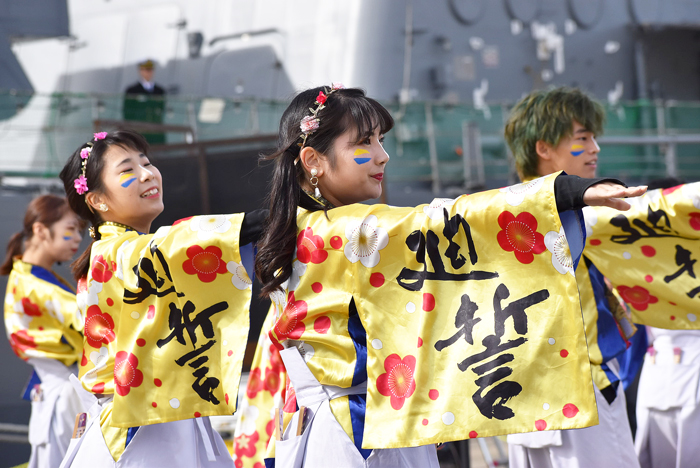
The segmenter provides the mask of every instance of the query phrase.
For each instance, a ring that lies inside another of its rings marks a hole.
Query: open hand
[[[626,188],[624,186],[610,182],[602,182],[588,188],[585,192],[583,198],[584,203],[590,206],[606,206],[621,211],[625,211],[630,209],[630,204],[620,198],[635,197],[643,195],[647,190],[647,186],[642,186]]]

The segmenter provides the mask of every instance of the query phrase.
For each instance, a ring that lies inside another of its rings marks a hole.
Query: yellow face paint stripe
[[[359,165],[361,165],[368,162],[371,158],[367,157],[363,157],[357,158],[358,157],[354,158],[355,162]],[[356,149],[354,153],[354,156],[359,156],[365,154],[369,154],[369,151],[364,149]]]
[[[133,173],[126,173],[120,176],[120,182],[121,186],[126,188],[127,187],[137,179]]]

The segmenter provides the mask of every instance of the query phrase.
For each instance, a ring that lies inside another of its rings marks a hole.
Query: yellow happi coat
[[[277,346],[297,346],[314,376],[323,384],[348,388],[357,383],[356,349],[349,328],[351,302],[357,310],[366,336],[366,368],[367,390],[363,448],[408,447],[468,438],[537,430],[581,428],[598,423],[576,281],[568,246],[553,194],[555,174],[533,182],[410,208],[352,205],[323,212],[299,211],[297,249],[292,275],[284,292],[272,297],[280,314],[270,336]],[[351,438],[353,433],[348,397],[331,400],[331,410]]]
[[[125,447],[127,428],[205,416],[232,414],[236,408],[236,397],[249,325],[250,279],[242,265],[239,249],[239,235],[243,214],[229,215],[197,216],[160,229],[153,235],[144,235],[112,225],[99,226],[101,239],[93,244],[85,298],[85,355],[80,368],[80,378],[84,388],[98,395],[114,395],[114,401],[101,412],[100,423],[105,440],[115,460],[119,458]]]
[[[17,356],[26,361],[31,358],[45,358],[57,360],[69,367],[80,359],[82,348],[82,319],[76,303],[75,294],[72,287],[64,280],[52,271],[24,262],[19,257],[14,259],[13,268],[9,276],[5,302],[4,315],[6,332],[13,350]]]
[[[274,325],[276,318],[273,308],[267,315],[260,334],[250,372],[245,395],[238,411],[238,422],[236,427],[233,451],[234,460],[237,467],[248,468],[260,468],[264,465],[264,461],[268,444],[273,434],[273,427],[274,408],[280,408],[285,399],[287,380],[286,372],[279,351],[273,344],[269,336],[269,331]],[[297,409],[293,407],[292,412]]]
[[[599,295],[609,294],[607,298],[599,298],[602,304],[598,303],[592,282],[589,267],[589,261],[582,259],[575,271],[580,296],[593,381],[601,391],[619,379],[606,364],[609,360],[625,351],[627,347],[627,340],[636,330],[630,319],[614,297],[609,291],[597,290]],[[534,184],[536,179],[525,179],[523,186],[526,191]],[[593,207],[585,207],[584,213],[588,212]],[[588,254],[588,248],[584,252],[584,257]],[[608,210],[613,212],[620,213],[616,210]]]
[[[619,212],[605,208],[584,208],[588,236],[585,253],[617,289],[621,298],[629,305],[633,322],[659,328],[674,329],[696,329],[700,327],[698,319],[700,312],[700,266],[696,263],[700,258],[700,182],[670,188],[650,191],[641,197],[627,200],[632,204],[632,210],[625,212]]]

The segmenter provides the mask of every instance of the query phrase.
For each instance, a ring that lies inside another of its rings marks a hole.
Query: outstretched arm
[[[561,174],[556,178],[554,187],[557,203],[557,208],[559,212],[576,209],[580,209],[586,206],[606,206],[622,211],[630,209],[630,205],[619,198],[640,196],[646,192],[646,186],[628,188],[624,183],[616,179],[606,178],[587,179],[576,176]]]
[[[622,211],[626,211],[630,209],[630,204],[623,200],[622,198],[642,196],[647,190],[647,186],[627,187],[611,182],[603,182],[590,187],[584,192],[583,200],[586,205],[593,206],[605,206]]]

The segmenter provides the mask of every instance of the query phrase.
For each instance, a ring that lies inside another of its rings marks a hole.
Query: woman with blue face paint
[[[86,283],[78,298],[85,315],[84,353],[77,385],[88,409],[84,435],[73,441],[62,467],[107,466],[230,467],[233,463],[224,443],[210,425],[209,415],[231,415],[236,409],[236,396],[248,332],[251,280],[243,265],[240,247],[256,241],[265,213],[193,216],[149,234],[153,220],[164,210],[162,177],[148,157],[148,145],[142,136],[132,131],[100,132],[72,154],[61,174],[70,205],[90,226],[93,243],[73,265],[74,275]]]
[[[483,324],[495,321],[487,312],[511,295],[525,298],[505,308],[509,317],[517,307],[534,308],[554,297],[567,299],[548,306],[568,315],[540,323],[545,330],[554,322],[579,327],[549,340],[548,346],[578,335],[576,363],[588,365],[574,275],[552,274],[552,262],[539,232],[549,219],[556,234],[563,230],[558,213],[600,203],[622,209],[630,207],[618,198],[643,193],[643,188],[627,189],[619,185],[557,175],[537,181],[535,188],[516,186],[410,208],[360,204],[382,195],[381,183],[389,157],[381,142],[394,123],[390,113],[361,90],[335,86],[305,90],[296,96],[281,118],[277,150],[267,158],[276,162],[270,189],[270,218],[259,245],[255,271],[263,284],[262,293],[272,300],[277,320],[269,331],[270,342],[281,352],[290,381],[283,410],[284,424],[273,418],[275,467],[285,467],[438,467],[434,443],[513,431],[533,430],[531,421],[509,424],[508,401],[524,389],[518,382],[503,382],[486,395],[468,392],[476,383],[466,381],[471,358],[497,352],[503,330],[486,337]],[[475,374],[515,358],[504,353],[496,361],[474,367]],[[516,329],[528,334],[524,308],[512,318]],[[469,344],[479,348],[477,354],[459,359],[460,348]],[[573,389],[592,406],[592,393]],[[506,344],[514,348],[526,338],[521,337]],[[514,369],[501,367],[496,373],[509,375]],[[575,380],[584,375],[579,368],[569,376]],[[546,380],[548,371],[531,371]],[[552,291],[536,291],[543,283]],[[590,378],[578,382],[583,389]],[[544,391],[556,400],[556,392]],[[552,427],[567,421],[549,422]]]
[[[29,427],[29,441],[32,447],[29,468],[57,467],[63,458],[70,442],[76,414],[83,410],[80,401],[69,381],[69,376],[77,374],[77,365],[82,353],[82,319],[77,306],[73,287],[52,270],[56,263],[70,260],[77,251],[81,240],[81,222],[69,206],[65,198],[53,195],[43,195],[32,200],[27,209],[22,230],[9,239],[5,261],[0,268],[0,274],[9,275],[4,314],[6,331],[13,350],[17,356],[33,366],[35,374],[25,395],[31,400],[32,409]]]

